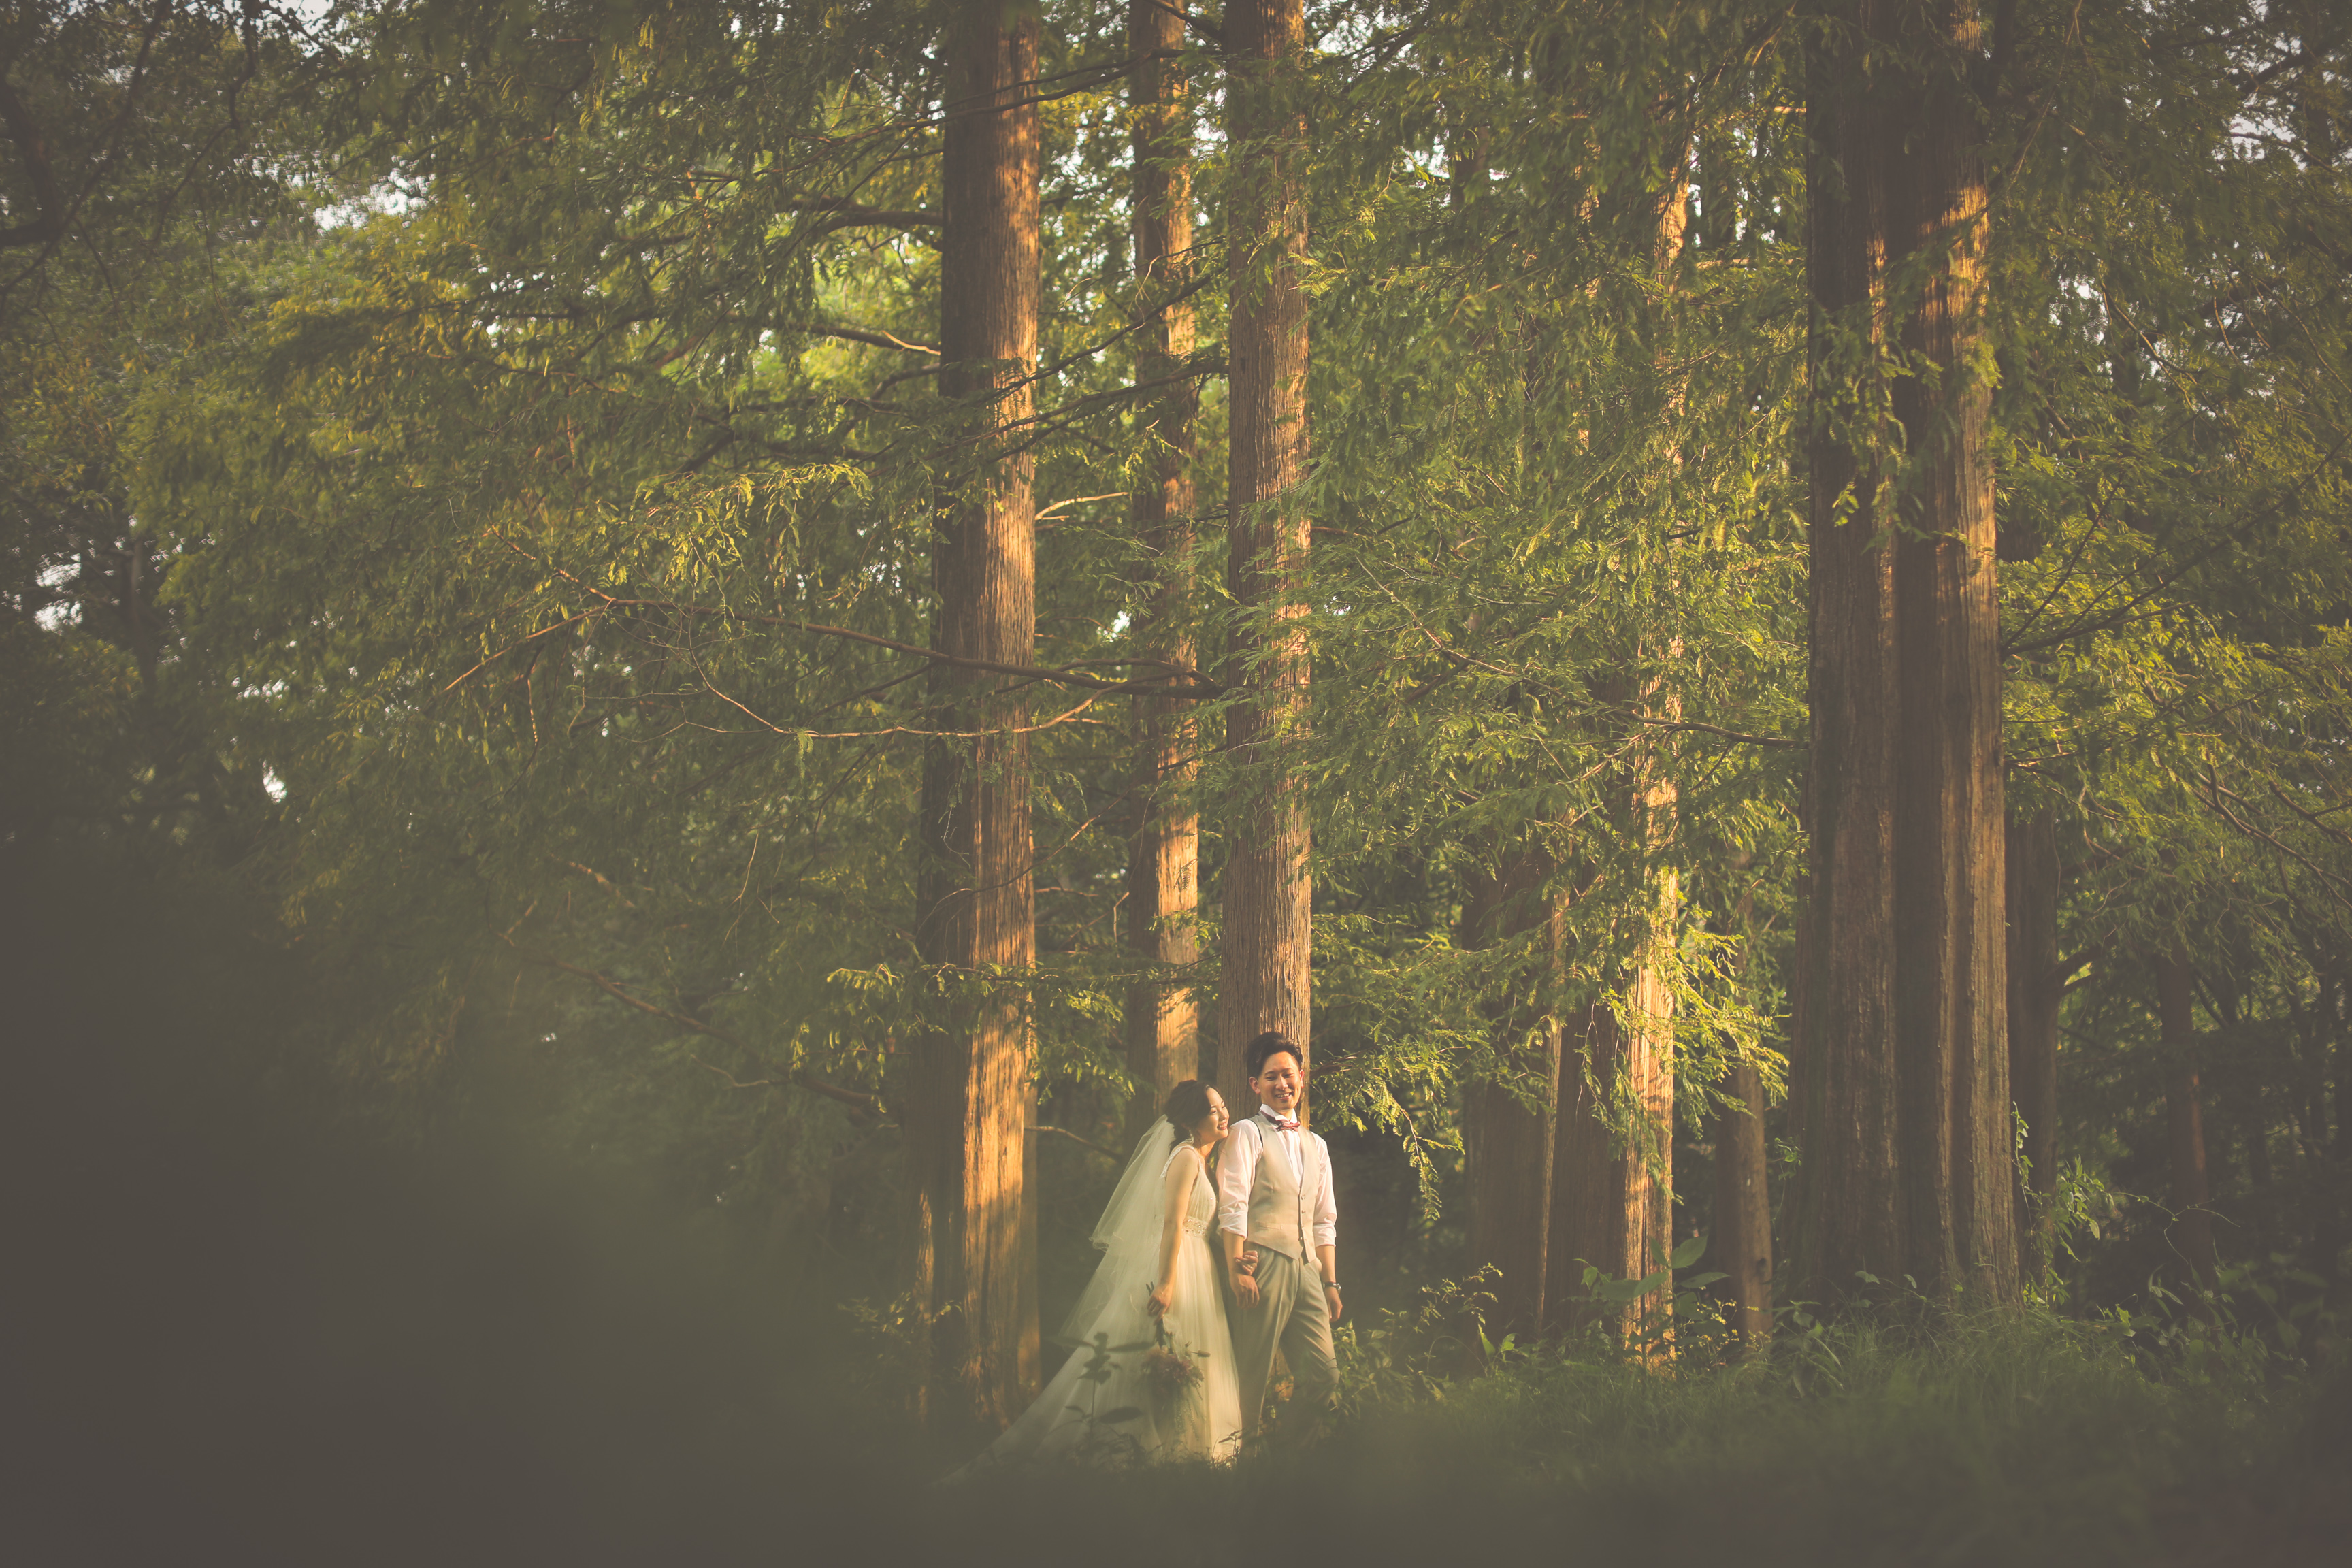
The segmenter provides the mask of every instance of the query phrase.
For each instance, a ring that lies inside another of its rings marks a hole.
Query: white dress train
[[[1182,1147],[1164,1120],[1145,1134],[1093,1237],[1106,1254],[1061,1339],[1076,1347],[1042,1394],[985,1452],[947,1479],[959,1482],[995,1471],[1074,1464],[1121,1466],[1178,1462],[1225,1462],[1238,1451],[1242,1436],[1239,1388],[1213,1247],[1214,1189],[1204,1167],[1188,1194],[1173,1271],[1173,1300],[1157,1325],[1147,1309],[1164,1217],[1160,1200],[1168,1165]],[[1188,1387],[1171,1392],[1151,1376],[1146,1360],[1164,1332],[1167,1347],[1192,1361],[1202,1375]]]

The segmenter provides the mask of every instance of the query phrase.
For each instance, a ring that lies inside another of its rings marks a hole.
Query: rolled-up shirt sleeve
[[[1255,1122],[1245,1121],[1233,1127],[1218,1162],[1216,1184],[1219,1200],[1217,1215],[1219,1230],[1246,1237],[1248,1204],[1263,1142]]]
[[[1312,1221],[1312,1244],[1317,1247],[1336,1246],[1336,1228],[1337,1214],[1333,1175],[1328,1146],[1320,1137],[1316,1136],[1315,1144],[1323,1166],[1323,1178]]]

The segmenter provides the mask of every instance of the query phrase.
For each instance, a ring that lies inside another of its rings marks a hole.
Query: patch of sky
[[[65,600],[46,606],[36,612],[35,622],[43,631],[58,632],[80,625],[81,615],[79,602]],[[64,588],[75,579],[79,570],[78,563],[63,560],[43,567],[38,574],[38,582],[42,587],[54,590]]]

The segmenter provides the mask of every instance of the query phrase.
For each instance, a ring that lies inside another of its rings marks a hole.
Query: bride
[[[1213,1247],[1215,1192],[1206,1163],[1229,1130],[1226,1107],[1215,1089],[1189,1079],[1172,1089],[1161,1117],[1143,1134],[1090,1239],[1104,1255],[1061,1336],[1076,1348],[1037,1401],[984,1452],[950,1479],[969,1479],[994,1469],[1066,1463],[1129,1464],[1231,1459],[1241,1445],[1239,1388]]]

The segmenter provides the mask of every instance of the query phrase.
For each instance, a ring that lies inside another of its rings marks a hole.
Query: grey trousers
[[[1301,1415],[1318,1415],[1331,1406],[1337,1381],[1336,1357],[1328,1308],[1317,1265],[1309,1259],[1293,1258],[1259,1246],[1258,1280],[1261,1300],[1255,1308],[1233,1303],[1231,1331],[1240,1387],[1244,1433],[1254,1436],[1262,1426],[1262,1408],[1276,1350],[1280,1350],[1294,1380],[1293,1405]]]

